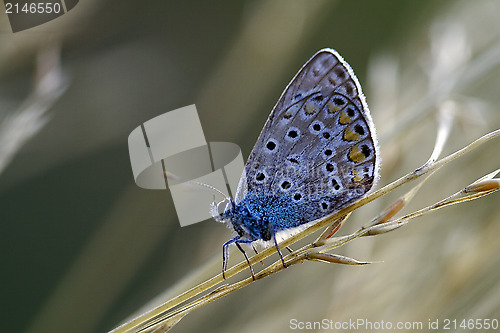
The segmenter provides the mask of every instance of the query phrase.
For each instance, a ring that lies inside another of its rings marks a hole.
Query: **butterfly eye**
[[[294,142],[298,140],[300,136],[300,131],[299,129],[295,127],[291,127],[287,133],[286,135],[286,139],[290,141]]]
[[[349,117],[353,118],[351,117],[354,117],[355,113],[354,109],[352,107],[348,107],[346,111],[346,113]]]
[[[337,77],[338,77],[343,80],[344,79],[346,78],[346,74],[345,71],[342,66],[338,66],[334,68],[333,71]]]
[[[345,128],[344,131],[343,135],[343,139],[347,141],[358,141],[364,138],[367,133],[366,127],[359,121],[352,126],[350,126]]]
[[[357,133],[362,136],[363,135],[365,134],[365,130],[364,129],[361,125],[357,124],[359,125],[355,125],[354,130]]]
[[[320,121],[318,120],[314,120],[309,127],[310,132],[315,135],[319,134],[322,129],[324,128],[324,124]]]
[[[267,177],[268,176],[264,173],[266,172],[259,172],[255,175],[255,179],[257,183],[262,183]]]
[[[286,180],[282,182],[280,186],[282,189],[283,190],[287,190],[291,188],[292,186],[292,184],[288,181]]]
[[[326,163],[323,168],[324,173],[329,174],[331,174],[335,172],[336,170],[336,168],[334,164],[332,163]]]
[[[336,179],[333,178],[331,181],[332,186],[335,190],[339,190],[341,187]]]
[[[327,110],[326,116],[329,117],[338,112],[348,104],[348,103],[347,99],[343,96],[339,95],[335,95],[326,105],[326,112]]]
[[[351,123],[357,118],[356,116],[356,112],[352,105],[349,105],[341,112],[340,113],[338,121],[341,125],[345,125]]]
[[[346,91],[347,95],[353,98],[357,96],[357,90],[353,82],[349,81],[347,82],[346,82],[344,86]]]
[[[290,154],[286,159],[286,165],[291,167],[294,169],[296,169],[299,165],[300,164],[302,159],[300,155],[298,154]]]
[[[336,97],[334,98],[333,99],[333,103],[338,107],[342,107],[346,102],[346,100],[342,98]]]
[[[362,145],[361,148],[361,153],[366,157],[370,156],[371,150],[367,145]]]
[[[358,163],[363,162],[372,154],[372,150],[368,145],[364,144],[360,146],[353,146],[348,154],[348,159],[353,162]]]
[[[323,95],[318,95],[312,98],[312,100],[316,102],[321,102],[323,99],[324,98]]]
[[[272,139],[268,141],[266,145],[267,150],[271,152],[274,151],[277,147],[277,142]]]

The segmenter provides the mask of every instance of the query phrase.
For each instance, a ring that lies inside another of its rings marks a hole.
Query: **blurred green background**
[[[83,1],[62,17],[38,27],[12,34],[5,13],[0,14],[0,233],[2,332],[107,332],[160,293],[176,285],[173,294],[195,285],[191,274],[203,267],[195,279],[207,279],[220,271],[221,245],[232,236],[226,227],[211,221],[180,228],[169,191],[142,190],[133,183],[126,138],[135,127],[159,114],[195,103],[208,141],[224,141],[238,143],[247,157],[268,115],[286,85],[306,60],[321,48],[333,47],[351,64],[363,87],[382,144],[382,186],[424,164],[432,150],[436,129],[436,110],[449,107],[455,118],[452,135],[443,153],[449,154],[490,131],[500,128],[499,102],[500,76],[500,2],[495,0],[465,1],[344,1],[322,0],[220,1]],[[500,318],[500,212],[497,193],[479,200],[445,209],[388,235],[356,240],[339,252],[363,260],[384,261],[373,265],[354,267],[307,262],[251,285],[186,316],[172,332],[290,332],[289,320],[309,321],[320,320],[422,321],[426,332],[428,320]],[[500,167],[498,138],[443,169],[426,183],[406,212],[430,205]],[[354,213],[340,234],[356,230],[403,193],[403,189]],[[234,252],[232,264],[242,259]],[[51,84],[65,89],[53,92]]]

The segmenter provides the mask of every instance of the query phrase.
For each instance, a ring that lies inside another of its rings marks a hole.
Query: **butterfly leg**
[[[246,253],[240,245],[238,241],[235,242],[235,243],[237,247],[243,254],[249,266],[251,272],[252,278],[255,282],[255,277],[254,273],[253,268],[250,263],[250,262]],[[248,241],[248,242],[246,240],[241,243],[246,243],[250,242],[252,241]]]
[[[240,240],[240,236],[236,236],[223,244],[223,266],[222,271],[223,279],[225,279],[225,272],[227,268],[227,264],[229,256],[228,250],[228,246],[233,243],[235,243],[237,247],[243,254],[250,268],[253,280],[255,280],[255,277],[254,272],[247,255],[246,253],[240,245],[240,243],[251,243],[254,241],[252,240],[246,239]]]
[[[258,255],[258,252],[254,245],[252,243],[252,247],[256,255],[257,253]],[[260,263],[263,265],[264,265],[263,261],[261,259]]]
[[[227,263],[229,255],[228,251],[228,247],[231,243],[235,243],[240,237],[241,236],[237,236],[229,240],[223,244],[223,264],[222,271],[223,279],[225,279],[225,272],[227,268]]]
[[[273,233],[273,240],[278,253],[280,257],[284,268],[286,268],[287,267],[284,260],[282,253],[278,245],[275,235],[275,233]]]

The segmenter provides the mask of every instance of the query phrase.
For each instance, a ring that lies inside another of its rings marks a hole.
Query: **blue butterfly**
[[[254,273],[247,256],[240,244],[260,242],[266,245],[274,244],[285,267],[284,259],[278,244],[282,240],[363,197],[374,186],[379,174],[379,155],[375,129],[359,83],[351,68],[335,50],[323,49],[316,53],[300,70],[288,85],[273,109],[246,163],[234,200],[230,199],[223,213],[218,213],[216,204],[212,204],[212,214],[215,220],[228,223],[238,235],[223,244],[223,278],[227,265],[229,245],[234,243],[244,255],[254,279]]]

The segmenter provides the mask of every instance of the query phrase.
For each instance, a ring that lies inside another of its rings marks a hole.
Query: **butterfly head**
[[[224,223],[228,222],[227,219],[226,213],[234,204],[233,200],[229,198],[225,198],[225,199],[219,202],[216,202],[214,197],[214,201],[211,203],[210,208],[210,213],[213,219],[218,222]],[[219,206],[223,205],[225,202],[227,203],[222,214],[219,210]]]

